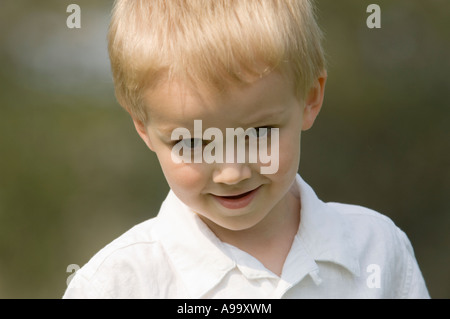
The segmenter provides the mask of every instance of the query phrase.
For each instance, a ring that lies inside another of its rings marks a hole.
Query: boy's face
[[[149,121],[145,123],[134,121],[138,132],[150,149],[156,153],[167,181],[174,194],[210,225],[214,225],[226,230],[245,230],[257,225],[269,215],[280,214],[287,204],[290,189],[297,173],[300,156],[300,141],[301,131],[310,128],[321,107],[326,75],[319,79],[307,98],[300,100],[290,82],[275,71],[245,87],[234,87],[221,94],[212,94],[205,90],[194,90],[180,82],[165,83],[145,95]],[[278,152],[278,168],[275,173],[265,175],[261,173],[261,167],[268,164],[232,161],[216,162],[209,164],[204,161],[200,163],[176,163],[172,157],[172,149],[177,142],[171,139],[172,132],[178,128],[187,128],[194,138],[194,120],[201,120],[203,129],[212,128],[220,128],[225,139],[227,128],[278,128],[279,135]]]

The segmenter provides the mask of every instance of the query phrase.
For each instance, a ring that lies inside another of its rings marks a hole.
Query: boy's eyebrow
[[[267,112],[260,114],[256,113],[256,115],[239,123],[233,127],[229,128],[236,128],[240,127],[244,128],[257,127],[267,125],[274,125],[283,119],[286,112],[286,108],[274,108]],[[156,127],[156,131],[161,137],[170,139],[173,131],[178,128],[186,128],[192,133],[194,126],[194,120],[197,120],[193,118],[190,122],[186,121],[186,125],[161,124]],[[210,128],[204,125],[203,124],[203,130]]]
[[[173,133],[175,129],[184,128],[185,128],[192,134],[194,134],[194,120],[192,120],[192,122],[187,125],[184,125],[180,123],[182,125],[168,124],[162,124],[156,127],[155,130],[158,136],[164,140],[171,141],[172,133]],[[204,130],[208,127],[203,127],[203,131]]]
[[[165,126],[157,127],[156,130],[157,134],[161,137],[170,139],[173,131],[177,128],[182,126],[167,126],[169,125]]]
[[[264,125],[271,124],[271,121],[272,122],[276,122],[282,119],[285,112],[286,112],[286,108],[282,108],[278,109],[274,109],[269,111],[269,112],[261,114],[257,114],[254,118],[250,118],[250,119],[247,123],[246,127],[253,127],[258,126],[261,124],[266,124]]]

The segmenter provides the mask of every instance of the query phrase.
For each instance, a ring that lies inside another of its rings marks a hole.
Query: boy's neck
[[[204,221],[220,240],[236,247],[258,259],[265,267],[276,275],[281,276],[283,266],[299,228],[300,220],[300,210],[301,206],[299,196],[289,191],[285,196],[260,223],[251,228],[239,231],[228,230],[217,225],[208,220]]]

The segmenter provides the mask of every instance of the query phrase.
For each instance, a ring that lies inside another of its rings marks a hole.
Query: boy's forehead
[[[254,79],[251,83],[239,85],[231,85],[225,88],[221,91],[211,89],[206,85],[193,85],[184,81],[177,80],[165,81],[145,93],[144,98],[147,111],[150,119],[163,120],[168,120],[182,117],[188,119],[201,119],[206,116],[213,116],[218,113],[237,112],[245,114],[249,121],[252,117],[267,116],[271,113],[275,113],[280,111],[284,100],[288,99],[295,95],[295,91],[288,79],[276,71],[269,74],[260,78]]]
[[[150,119],[162,120],[167,119],[172,119],[180,117],[195,116],[200,116],[201,111],[205,112],[209,106],[213,105],[213,101],[218,99],[212,97],[212,94],[205,90],[196,89],[178,80],[164,81],[156,87],[146,92],[144,96],[145,104]]]

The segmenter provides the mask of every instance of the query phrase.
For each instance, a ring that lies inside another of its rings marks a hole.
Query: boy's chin
[[[215,233],[215,230],[236,232],[249,230],[259,224],[264,217],[251,215],[251,214],[247,213],[239,216],[224,216],[220,218],[214,218],[214,219],[198,214],[204,223]]]

